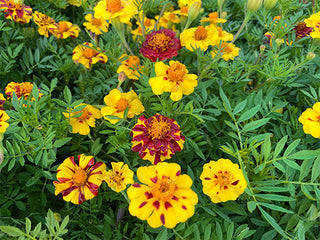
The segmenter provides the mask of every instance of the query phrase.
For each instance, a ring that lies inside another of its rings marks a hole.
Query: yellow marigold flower
[[[3,105],[4,107],[4,103],[6,102],[6,99],[2,93],[0,93],[0,110],[4,110]]]
[[[6,87],[5,90],[5,94],[6,94],[8,98],[12,98],[12,95],[14,91],[18,98],[19,99],[21,99],[23,95],[24,99],[27,99],[31,93],[33,88],[33,83],[27,82],[18,83],[14,82],[10,82]],[[40,93],[40,88],[39,91],[39,97],[40,99],[43,95],[44,94]],[[35,100],[33,96],[31,99],[31,100]]]
[[[91,105],[82,103],[76,106],[72,109],[68,109],[66,113],[65,111],[63,114],[69,120],[69,124],[73,127],[71,133],[78,133],[82,135],[87,135],[91,132],[90,131],[89,125],[91,127],[95,127],[95,120],[98,119],[102,118],[102,116],[99,109],[96,108]],[[82,106],[85,106],[82,110],[78,111],[74,111],[78,108]]]
[[[98,48],[95,50],[93,49],[94,47],[92,43],[85,42],[83,45],[78,45],[73,51],[73,55],[72,60],[76,63],[80,63],[86,67],[87,68],[89,68],[94,64],[98,62],[102,63],[106,63],[108,61],[108,57],[102,53],[100,48]]]
[[[300,122],[303,124],[303,130],[305,134],[310,134],[315,138],[320,138],[320,102],[318,102],[314,104],[312,108],[307,108],[301,115],[298,120]]]
[[[1,0],[0,3],[0,10],[4,10],[5,16],[5,18],[10,19],[14,21],[18,22],[22,24],[29,23],[32,17],[32,8],[29,6],[22,4],[24,3],[20,1],[10,0]]]
[[[108,32],[108,29],[109,25],[104,18],[100,17],[94,18],[92,14],[87,14],[85,17],[86,22],[83,23],[84,26],[93,33],[97,35],[100,35],[104,33],[102,32]]]
[[[172,12],[176,14],[178,14],[176,15],[187,17],[188,15],[189,7],[187,6],[183,6],[179,9]]]
[[[188,50],[193,51],[193,48],[199,48],[203,51],[206,51],[208,48],[208,46],[217,45],[219,42],[219,33],[216,28],[209,25],[210,26],[202,27],[204,26],[199,26],[196,28],[192,28],[184,30],[180,35],[181,46],[185,46]]]
[[[64,39],[68,37],[75,38],[77,38],[81,30],[80,29],[77,25],[72,24],[71,22],[65,21],[61,21],[59,22],[54,24],[50,24],[48,27],[49,30],[55,37]]]
[[[113,191],[120,192],[126,189],[127,184],[132,184],[134,183],[133,176],[134,175],[133,171],[129,169],[128,165],[123,163],[124,162],[111,162],[112,168],[112,170],[106,171],[104,171],[103,180],[107,182],[108,185]]]
[[[126,93],[122,93],[117,89],[112,89],[109,94],[104,97],[104,101],[107,106],[102,108],[101,111],[102,114],[106,120],[113,124],[117,123],[120,119],[113,119],[106,117],[109,115],[115,116],[123,119],[126,108],[128,108],[127,118],[133,118],[134,116],[139,114],[145,111],[144,107],[138,97],[136,93],[132,90],[131,91]]]
[[[9,123],[7,123],[7,120],[10,119],[10,118],[6,112],[2,110],[0,110],[0,134],[4,133],[9,126]]]
[[[71,6],[72,5],[79,7],[86,2],[88,1],[86,0],[68,0],[68,2]]]
[[[136,183],[129,187],[127,191],[128,197],[130,199],[129,208],[130,214],[137,217],[142,220],[147,220],[148,224],[153,228],[163,226],[167,228],[174,228],[179,223],[185,221],[194,215],[195,207],[198,201],[198,197],[196,193],[191,190],[192,180],[188,175],[184,174],[181,175],[181,170],[180,165],[173,163],[167,163],[163,162],[155,165],[138,168],[137,173],[138,178],[141,183]]]
[[[174,119],[170,119],[164,116],[157,113],[157,114],[147,119],[143,116],[140,116],[137,123],[132,129],[131,136],[132,134],[132,150],[139,153],[139,157],[145,160],[149,160],[151,163],[156,164],[167,159],[170,159],[175,153],[180,151],[183,149],[183,145],[185,141],[185,137],[183,136],[179,125]]]
[[[38,32],[40,35],[44,35],[45,37],[49,37],[49,31],[48,26],[55,23],[55,20],[45,14],[41,13],[42,12],[35,11],[33,14],[33,21],[37,24],[39,28],[38,27]]]
[[[216,27],[216,28],[219,33],[218,37],[219,39],[218,43],[220,43],[220,41],[224,42],[233,40],[233,34],[230,33],[226,31],[223,31],[221,27]]]
[[[190,7],[193,3],[198,2],[200,2],[201,5],[201,0],[178,0],[178,3],[179,7],[187,6]]]
[[[313,30],[310,34],[311,37],[314,38],[320,38],[320,12],[313,14],[308,18],[303,21],[305,22],[307,27],[312,27],[313,29]]]
[[[101,0],[94,8],[94,18],[101,17],[108,21],[115,18],[119,18],[119,21],[123,23],[130,24],[130,20],[132,16],[138,13],[137,7],[133,4],[130,2],[126,0]]]
[[[152,31],[156,22],[154,19],[150,19],[146,17],[144,17],[144,23],[145,33],[147,33]],[[136,36],[143,36],[142,31],[141,24],[138,22],[137,21],[138,28],[134,30],[131,31],[131,32],[134,36],[133,35],[134,41]]]
[[[224,23],[228,20],[220,18],[219,19],[219,15],[218,12],[211,12],[210,14],[209,12],[208,18],[206,18],[199,21],[202,22],[209,22],[211,24],[216,25],[218,23]]]
[[[105,163],[101,162],[96,162],[94,165],[94,158],[91,156],[86,156],[83,154],[78,155],[78,159],[79,165],[76,164],[73,156],[65,159],[63,163],[58,167],[57,172],[57,180],[59,181],[54,181],[53,183],[55,187],[55,195],[62,193],[64,200],[76,204],[80,204],[87,200],[91,199],[98,195],[98,190],[102,182],[103,177],[103,173],[106,169]]]
[[[139,70],[140,70],[144,67],[140,65],[140,61],[139,57],[135,56],[128,56],[127,54],[123,54],[120,56],[121,64],[117,69],[117,73],[124,72],[129,79],[131,79],[138,80],[140,76]],[[123,60],[124,59],[126,60]]]
[[[162,27],[166,29],[170,29],[175,30],[175,28],[174,24],[176,24],[180,23],[180,18],[173,12],[164,12],[164,13],[160,19],[158,24],[158,28],[160,28]],[[159,16],[156,16],[155,19],[158,20]]]
[[[188,70],[187,70],[186,66],[178,61],[170,61],[169,66],[164,64],[163,62],[156,62],[155,67],[156,77],[150,78],[149,83],[152,88],[153,93],[160,96],[164,92],[171,92],[170,97],[173,101],[177,101],[181,99],[183,95],[188,95],[192,93],[197,85],[198,84],[197,79],[197,75],[193,74],[188,74]]]
[[[226,61],[231,60],[235,59],[233,58],[239,55],[240,48],[236,47],[235,45],[231,43],[227,43],[223,42],[219,50],[213,50],[211,53],[213,59],[218,52],[220,54],[220,58],[222,58]]]
[[[203,166],[203,171],[200,177],[202,181],[203,189],[204,194],[208,195],[211,199],[213,203],[225,202],[231,200],[236,200],[244,191],[247,186],[247,183],[244,177],[243,173],[238,164],[234,164],[228,159],[220,159],[217,161],[211,161]]]

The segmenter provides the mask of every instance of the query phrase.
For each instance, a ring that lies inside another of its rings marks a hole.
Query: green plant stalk
[[[246,26],[248,22],[251,18],[252,16],[252,12],[249,11],[248,13],[245,13],[245,18],[237,33],[234,36],[233,40],[230,42],[232,43],[236,42],[235,41],[243,30],[245,26]]]
[[[168,4],[168,3],[163,6],[158,18],[154,26],[154,29],[156,32],[157,28],[157,27],[161,18],[163,15],[166,8]]]
[[[112,25],[116,31],[122,42],[125,47],[130,53],[133,57],[135,55],[129,46],[125,38],[124,31],[121,30],[124,28],[124,24],[120,22],[119,18],[118,17],[111,20]]]

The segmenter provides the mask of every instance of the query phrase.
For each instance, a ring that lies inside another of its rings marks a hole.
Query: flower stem
[[[245,13],[245,18],[237,33],[234,36],[233,40],[230,42],[232,43],[236,42],[235,41],[243,30],[245,26],[246,26],[252,15],[252,13],[250,12],[247,13],[249,14]]]
[[[123,44],[133,57],[134,55],[134,54],[130,47],[129,46],[125,38],[124,32],[123,30],[124,26],[123,23],[121,23],[118,17],[111,20],[112,25],[118,34]]]
[[[165,10],[168,4],[168,3],[163,6],[158,18],[154,26],[154,30],[157,30],[158,22],[159,24],[160,19],[164,13]]]

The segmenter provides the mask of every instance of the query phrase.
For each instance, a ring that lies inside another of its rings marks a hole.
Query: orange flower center
[[[129,105],[127,100],[124,98],[120,98],[122,99],[118,100],[115,107],[118,111],[119,112],[121,112],[125,110],[128,106]]]
[[[218,173],[214,175],[216,185],[217,184],[218,184],[223,187],[226,186],[230,185],[232,180],[232,176],[231,176],[230,172],[226,171],[222,172],[223,171],[219,171]]]
[[[225,54],[229,54],[232,53],[232,49],[229,44],[225,43],[222,43],[221,46],[222,52],[227,53]]]
[[[167,122],[162,120],[162,119],[158,121],[157,119],[153,119],[148,128],[148,132],[151,137],[152,137],[152,140],[157,139],[161,139],[165,137],[166,135],[171,129],[170,123]]]
[[[33,88],[33,84],[24,83],[20,85],[20,93],[26,95],[26,94],[30,94],[31,93]]]
[[[171,38],[164,33],[163,31],[162,33],[158,33],[152,36],[152,37],[148,42],[149,47],[153,49],[154,50],[158,50],[159,52],[163,52],[167,50],[170,46]]]
[[[106,0],[106,2],[107,10],[111,12],[117,12],[121,10],[121,1],[119,0]]]
[[[68,30],[69,29],[68,25],[64,22],[59,22],[58,24],[59,26],[58,27],[60,32],[64,32]]]
[[[209,18],[210,20],[214,20],[218,19],[218,12],[211,12],[213,13],[209,13]]]
[[[84,120],[88,119],[88,118],[90,114],[90,113],[87,108],[84,108],[84,109],[75,113],[76,114],[80,113],[81,111],[82,113],[82,115],[78,117],[77,118],[77,119]]]
[[[186,67],[185,65],[178,62],[176,62],[172,64],[167,71],[168,76],[171,81],[177,82],[182,81],[184,76],[186,73]]]
[[[73,183],[77,186],[82,186],[86,184],[87,183],[88,175],[86,171],[82,169],[79,168],[78,171],[77,169],[73,176]]]
[[[96,18],[93,18],[91,22],[93,26],[94,25],[97,26],[101,26],[101,20]]]
[[[198,27],[194,34],[196,40],[205,40],[207,37],[207,30],[202,26],[198,26]]]
[[[128,68],[131,68],[136,69],[140,64],[140,59],[136,56],[132,56],[127,60],[127,64]]]
[[[98,53],[94,50],[90,48],[85,47],[87,48],[84,49],[84,53],[83,53],[86,58],[90,59],[96,56],[97,54]]]
[[[169,19],[172,23],[175,19],[176,15],[174,13],[170,13],[168,19],[169,17]]]
[[[181,13],[188,13],[188,7],[186,5],[185,7],[181,7]]]
[[[144,23],[145,27],[151,27],[151,23],[150,19],[146,18],[148,19],[145,19]]]
[[[174,196],[175,191],[177,187],[176,186],[171,180],[171,179],[164,176],[163,175],[162,179],[158,179],[158,180],[154,185],[151,190],[151,192],[154,198],[158,198],[160,200],[164,202],[166,202],[173,198]]]
[[[115,183],[117,185],[121,185],[122,181],[126,180],[125,179],[122,175],[122,171],[120,174],[117,170],[115,174],[114,172],[111,177],[111,181]]]

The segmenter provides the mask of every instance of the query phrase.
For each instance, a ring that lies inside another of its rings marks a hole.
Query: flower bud
[[[270,10],[271,9],[277,4],[278,0],[264,0],[264,5],[265,9]]]
[[[247,3],[247,10],[251,12],[255,12],[261,7],[262,1],[263,0],[248,0]]]
[[[118,80],[120,84],[124,82],[126,78],[126,75],[124,71],[121,71],[118,76]]]
[[[276,39],[275,40],[275,41],[278,47],[284,42],[283,39],[279,38],[278,38]]]
[[[264,45],[260,45],[260,51],[263,52],[265,50],[266,46]]]
[[[307,60],[311,60],[314,59],[316,55],[314,55],[316,54],[312,52],[308,52],[307,56]]]
[[[227,12],[225,11],[223,11],[221,15],[222,20],[223,19],[226,19],[227,17]]]
[[[18,4],[23,5],[24,4],[24,0],[14,0],[14,4]]]
[[[58,223],[59,222],[61,221],[61,215],[58,213],[53,213],[54,216]]]
[[[188,20],[190,23],[195,19],[196,19],[200,12],[201,6],[201,2],[194,2],[190,7],[188,11]]]

